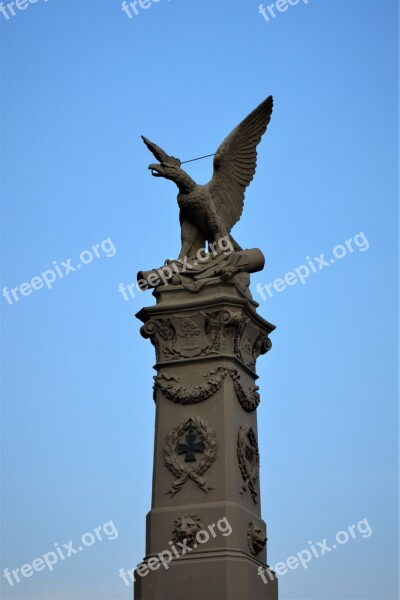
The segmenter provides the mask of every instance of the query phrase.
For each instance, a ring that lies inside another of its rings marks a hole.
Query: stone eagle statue
[[[257,153],[256,149],[270,121],[273,107],[273,99],[270,95],[236,127],[218,148],[214,158],[214,172],[211,181],[205,185],[199,185],[182,169],[180,160],[168,154],[155,144],[142,136],[143,141],[159,162],[148,166],[154,177],[163,177],[174,182],[179,190],[177,199],[180,210],[181,238],[182,245],[179,257],[180,261],[186,256],[193,258],[200,248],[204,248],[206,241],[210,244],[219,240],[229,238],[235,250],[240,251],[240,247],[230,235],[231,229],[240,218],[243,210],[245,191],[254,177],[256,166]]]

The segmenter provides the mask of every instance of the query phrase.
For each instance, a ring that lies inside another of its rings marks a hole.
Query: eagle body
[[[185,193],[179,192],[177,199],[180,210],[181,237],[182,245],[179,257],[182,260],[185,256],[192,257],[197,253],[200,248],[204,248],[206,241],[212,242],[228,236],[222,220],[215,207],[211,193],[207,190],[206,186],[196,185],[190,191]]]
[[[207,185],[198,185],[181,167],[181,161],[169,155],[159,147],[142,136],[146,145],[160,163],[148,165],[154,176],[166,178],[174,182],[179,190],[177,199],[180,210],[181,238],[182,245],[179,258],[192,257],[208,243],[218,242],[222,238],[229,237],[235,249],[241,249],[230,235],[231,228],[240,218],[243,208],[245,191],[255,175],[257,154],[256,148],[270,121],[273,107],[273,99],[270,95],[237,126],[218,148],[214,158],[214,175]]]
[[[208,229],[207,225],[209,212],[211,207],[212,199],[203,186],[196,186],[190,193],[179,193],[177,197],[178,205],[180,209],[180,218],[182,222],[185,218],[196,224],[200,231],[207,235]]]

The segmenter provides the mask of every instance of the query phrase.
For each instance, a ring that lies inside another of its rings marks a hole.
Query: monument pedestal
[[[277,579],[264,585],[262,580],[257,574],[257,569],[261,563],[251,561],[248,557],[238,556],[233,552],[225,552],[221,555],[184,558],[172,562],[169,570],[160,569],[139,580],[135,583],[135,597],[144,600],[273,600],[278,599]]]
[[[154,293],[158,305],[142,309],[137,316],[144,323],[140,332],[155,345],[157,362],[154,389],[156,415],[152,507],[147,517],[146,557],[135,573],[135,600],[277,600],[277,579],[265,585],[257,570],[267,565],[266,526],[260,515],[259,459],[256,409],[260,400],[257,389],[255,368],[257,357],[270,349],[269,335],[275,327],[256,314],[257,304],[250,297],[243,284],[243,273],[226,281],[207,281],[195,293],[183,285],[160,286]]]

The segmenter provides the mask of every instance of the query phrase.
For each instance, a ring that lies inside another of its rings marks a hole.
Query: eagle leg
[[[191,258],[195,257],[197,252],[202,248],[204,248],[206,240],[205,236],[201,234],[197,227],[188,220],[184,219],[181,224],[181,239],[182,245],[180,253],[178,258],[181,260],[185,257]]]
[[[208,217],[208,226],[210,231],[212,235],[212,240],[208,240],[213,242],[214,251],[218,254],[222,254],[226,250],[220,240],[230,240],[231,238],[221,216],[215,208],[214,204],[212,202],[210,206],[210,211]]]

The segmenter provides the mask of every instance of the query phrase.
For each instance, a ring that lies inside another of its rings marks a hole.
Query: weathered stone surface
[[[248,527],[248,542],[251,553],[255,556],[261,553],[265,546],[267,541],[266,532],[262,525],[258,524],[254,521],[250,521]]]
[[[186,600],[190,597],[205,600],[245,600],[277,598],[277,581],[265,585],[257,573],[258,566],[267,564],[266,546],[261,539],[266,527],[261,518],[256,409],[260,400],[256,385],[257,375],[255,371],[257,357],[271,348],[269,335],[275,327],[257,315],[255,302],[244,297],[233,281],[215,283],[209,282],[195,295],[180,286],[160,286],[154,293],[158,304],[141,310],[137,316],[144,322],[140,332],[153,343],[156,351],[154,398],[156,405],[156,424],[152,507],[147,517],[147,535],[145,563],[167,549],[186,532],[190,540],[191,553],[173,560],[166,571],[162,566],[143,577],[136,576],[135,600]],[[200,522],[202,531],[225,517],[233,530],[229,536],[218,535],[195,547],[193,536]]]
[[[179,257],[156,270],[139,272],[138,276],[141,289],[153,288],[157,304],[141,310],[137,316],[143,323],[140,333],[155,346],[156,358],[154,388],[156,412],[152,506],[147,518],[146,556],[136,575],[135,600],[278,600],[277,579],[265,585],[257,570],[267,564],[266,527],[261,518],[258,439],[256,410],[260,400],[257,384],[256,360],[271,348],[269,335],[275,327],[258,315],[249,288],[250,274],[264,268],[264,257],[259,249],[242,250],[230,233],[233,226],[241,217],[246,189],[252,180],[256,169],[257,147],[271,120],[273,101],[271,95],[246,117],[222,143],[215,154],[213,179],[206,185],[199,185],[181,168],[182,162],[143,137],[144,142],[159,162],[148,166],[153,175],[173,181],[179,189],[178,199],[182,243]],[[157,562],[157,556],[171,556],[167,565]]]

